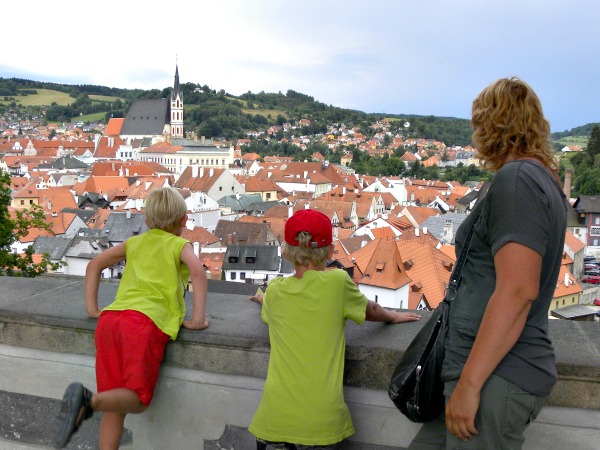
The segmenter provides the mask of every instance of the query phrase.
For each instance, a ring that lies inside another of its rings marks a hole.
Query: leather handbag
[[[407,348],[396,367],[391,378],[388,390],[389,397],[400,411],[411,421],[421,423],[430,421],[438,417],[445,408],[445,399],[443,393],[444,385],[441,379],[441,374],[445,348],[445,340],[448,327],[450,304],[456,294],[462,271],[467,255],[477,217],[469,228],[466,239],[450,279],[449,285],[444,298]]]

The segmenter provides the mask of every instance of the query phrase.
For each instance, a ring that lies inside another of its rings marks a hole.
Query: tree
[[[590,137],[587,144],[587,153],[593,157],[600,154],[600,127],[596,125],[593,128],[591,132]]]
[[[46,223],[43,210],[39,205],[33,205],[28,210],[16,210],[16,218],[12,219],[8,207],[11,202],[10,175],[6,173],[0,173],[0,275],[34,277],[46,273],[48,266],[53,270],[59,268],[60,264],[52,263],[46,253],[38,264],[33,262],[33,246],[28,247],[22,255],[11,252],[11,246],[22,237],[26,236],[31,228],[50,229],[50,225]]]

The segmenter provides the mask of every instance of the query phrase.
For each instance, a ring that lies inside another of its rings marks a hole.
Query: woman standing
[[[470,224],[477,220],[461,282],[450,310],[450,322],[442,377],[445,382],[446,408],[446,448],[519,449],[524,441],[524,431],[538,413],[557,379],[553,347],[548,334],[548,309],[554,293],[562,257],[568,204],[562,191],[557,173],[558,167],[549,142],[550,127],[543,114],[539,99],[530,86],[515,77],[497,80],[482,91],[474,101],[472,111],[473,141],[485,166],[496,172],[487,193],[458,230],[456,250],[458,255]]]

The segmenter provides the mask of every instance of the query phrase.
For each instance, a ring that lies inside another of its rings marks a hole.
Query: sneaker
[[[63,397],[61,410],[58,416],[59,425],[53,439],[54,448],[61,449],[65,447],[70,440],[72,436],[79,428],[84,420],[91,418],[93,415],[93,410],[91,404],[92,392],[87,389],[80,383],[73,383],[68,386]]]

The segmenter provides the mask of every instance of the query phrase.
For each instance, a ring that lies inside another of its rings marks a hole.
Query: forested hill
[[[185,104],[185,129],[201,135],[231,139],[246,137],[246,132],[263,129],[270,125],[280,125],[286,122],[295,123],[304,118],[311,120],[310,125],[299,131],[303,134],[326,133],[331,126],[342,123],[348,127],[357,127],[366,135],[372,135],[368,127],[379,119],[398,120],[398,125],[410,122],[410,127],[402,130],[409,137],[439,140],[449,146],[459,145],[464,146],[471,144],[471,128],[469,120],[449,117],[423,116],[408,114],[376,114],[341,108],[319,102],[312,97],[292,90],[282,93],[248,92],[239,96],[233,96],[222,90],[218,91],[192,83],[180,84]],[[94,85],[71,85],[14,78],[6,79],[0,77],[0,115],[7,112],[9,108],[34,108],[26,105],[25,96],[41,95],[41,90],[62,92],[66,100],[62,102],[48,101],[45,118],[49,121],[70,121],[75,118],[91,115],[106,122],[111,117],[124,117],[133,100],[143,98],[167,98],[171,93],[172,87],[148,90],[118,88]],[[561,134],[558,138],[572,135],[589,136],[593,123]]]
[[[246,137],[246,131],[263,129],[270,125],[280,125],[286,122],[295,123],[304,118],[310,119],[311,124],[300,132],[306,134],[326,133],[332,125],[343,123],[347,127],[357,127],[366,135],[371,135],[367,128],[380,119],[397,120],[399,125],[410,122],[410,136],[438,140],[450,145],[470,145],[471,128],[468,120],[448,117],[422,116],[407,114],[372,114],[325,104],[307,95],[289,89],[286,93],[248,92],[239,96],[233,96],[222,90],[218,91],[192,83],[181,83],[181,88],[185,104],[185,128],[201,135],[230,139]],[[47,121],[66,121],[86,115],[102,113],[102,120],[107,121],[109,117],[124,117],[133,100],[143,98],[166,98],[171,94],[172,87],[148,90],[115,88],[93,85],[71,85],[14,78],[6,79],[0,77],[0,114],[10,106],[17,107],[25,103],[23,97],[37,95],[43,90],[57,91],[68,95],[69,100],[61,104],[49,103],[45,109]],[[101,102],[95,96],[103,96]]]

